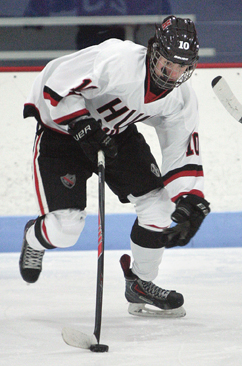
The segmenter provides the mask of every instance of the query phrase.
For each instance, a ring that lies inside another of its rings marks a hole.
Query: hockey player
[[[124,254],[120,261],[126,280],[125,296],[130,303],[151,304],[164,311],[180,308],[184,301],[182,294],[160,288],[153,283],[158,274],[164,248],[186,245],[195,234],[210,210],[203,192],[203,171],[199,147],[197,101],[189,82],[185,83],[191,76],[197,65],[199,46],[195,26],[191,20],[169,16],[156,29],[155,36],[150,40],[147,48],[129,41],[111,39],[99,44],[51,61],[36,78],[29,97],[24,107],[24,117],[34,116],[38,122],[33,155],[33,175],[40,216],[26,224],[20,260],[20,272],[26,282],[33,283],[37,281],[42,269],[42,261],[45,249],[72,247],[78,239],[84,227],[86,214],[86,181],[93,173],[97,173],[97,151],[103,149],[106,159],[106,182],[122,203],[132,202],[138,217],[133,226],[130,239],[133,261],[130,269],[130,257]],[[135,122],[144,122],[156,128],[162,153],[162,175],[146,141],[136,128]],[[169,229],[172,220],[177,224]]]

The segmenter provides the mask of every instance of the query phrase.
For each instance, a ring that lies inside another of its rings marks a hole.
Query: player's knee
[[[75,245],[84,227],[85,223],[86,212],[75,209],[66,209],[64,210],[58,210],[47,214],[44,218],[45,232],[41,233],[46,237],[44,238],[52,247],[66,248]]]
[[[171,201],[165,188],[156,189],[144,195],[137,197],[130,195],[128,197],[131,203],[133,203],[138,217],[139,226],[152,231],[161,231],[165,228],[169,227],[171,223],[170,215],[174,210],[174,205]]]
[[[133,225],[131,232],[131,242],[139,246],[139,247],[153,249],[159,249],[165,247],[166,243],[163,234],[161,230],[157,231],[147,229],[139,225],[138,220],[139,219],[136,219]]]

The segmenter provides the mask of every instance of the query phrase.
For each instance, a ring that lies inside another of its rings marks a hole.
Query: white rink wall
[[[238,99],[242,102],[242,68],[220,69],[214,69],[197,69],[192,78],[192,83],[198,98],[200,113],[200,146],[202,153],[204,170],[206,179],[205,188],[205,196],[211,203],[212,212],[221,212],[242,211],[242,125],[229,115],[213,93],[211,86],[212,79],[219,75],[224,76]],[[33,82],[38,72],[5,72],[0,74],[0,107],[1,115],[0,152],[1,156],[0,171],[0,216],[21,216],[36,215],[37,211],[33,191],[31,172],[32,148],[36,124],[34,119],[30,118],[23,120],[22,115],[23,105],[30,90]],[[123,206],[107,187],[106,192],[106,213],[134,213],[133,207],[129,204]],[[155,132],[152,128],[139,123],[138,128],[145,136],[158,162],[161,163],[161,155]],[[88,182],[88,198],[87,213],[92,214],[97,214],[97,179],[94,175]]]

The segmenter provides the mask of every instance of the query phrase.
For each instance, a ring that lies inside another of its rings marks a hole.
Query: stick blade
[[[234,95],[225,79],[221,76],[216,76],[212,81],[212,87],[215,94],[226,109],[238,122],[242,123],[242,106],[239,102]]]
[[[62,337],[66,344],[67,344],[74,347],[85,349],[90,349],[92,345],[96,345],[97,344],[97,340],[93,333],[91,336],[90,336],[77,330],[70,328],[66,327],[62,329]]]

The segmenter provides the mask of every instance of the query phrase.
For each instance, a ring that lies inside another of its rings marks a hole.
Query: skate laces
[[[27,246],[25,253],[24,261],[23,266],[24,268],[28,268],[41,270],[42,263],[42,259],[44,254],[44,251],[39,251],[35,250],[28,245]]]
[[[152,296],[153,297],[159,298],[166,299],[170,292],[170,290],[166,290],[159,287],[154,284],[154,283],[141,280],[140,279],[143,288],[146,292],[147,294]]]

